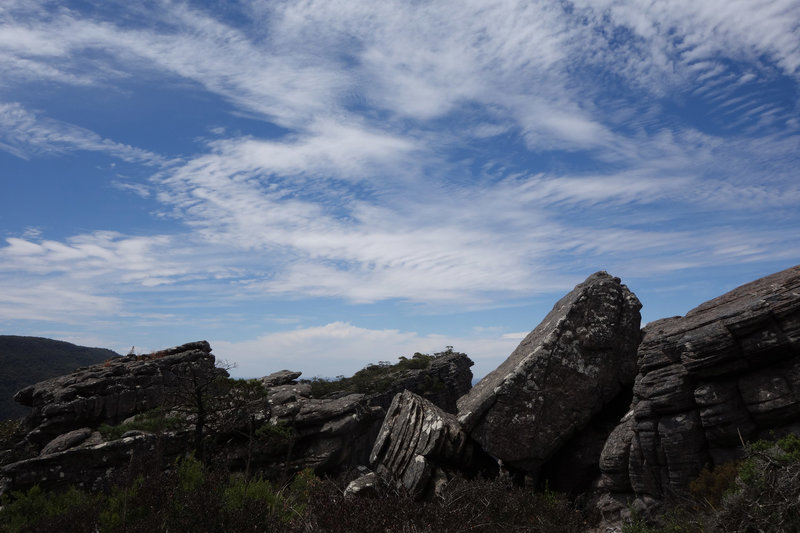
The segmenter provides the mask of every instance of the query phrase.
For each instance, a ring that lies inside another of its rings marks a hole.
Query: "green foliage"
[[[262,442],[282,443],[292,439],[292,428],[286,423],[281,422],[274,424],[267,422],[258,427],[255,433],[256,438]]]
[[[745,457],[739,467],[736,490],[725,498],[721,510],[714,517],[716,526],[721,530],[728,531],[756,532],[761,531],[800,531],[800,507],[797,503],[800,498],[800,437],[794,434],[790,434],[776,441],[759,441],[745,446]]]
[[[415,352],[410,360],[403,356],[399,356],[399,362],[393,367],[397,369],[424,369],[429,367],[431,362],[436,357],[427,354],[423,354],[419,352]]]
[[[106,424],[101,425],[98,429],[105,439],[110,440],[119,439],[125,432],[133,430],[143,431],[153,433],[158,433],[166,431],[175,430],[185,427],[186,423],[181,417],[173,415],[168,415],[162,408],[156,408],[134,416],[132,421],[113,426]]]
[[[228,512],[238,512],[245,508],[248,504],[256,502],[269,508],[271,512],[279,512],[283,510],[282,505],[283,501],[280,497],[279,493],[268,480],[260,479],[259,478],[248,481],[242,478],[237,478],[224,489],[222,499],[224,508]]]
[[[141,515],[144,510],[140,508],[136,508],[132,503],[136,498],[144,485],[144,477],[138,475],[131,484],[125,485],[120,485],[113,487],[108,496],[103,502],[103,506],[98,518],[99,530],[104,533],[123,530],[128,523],[136,521]]]
[[[206,482],[206,470],[203,463],[191,456],[188,456],[179,461],[177,470],[178,486],[181,491],[186,493],[190,493],[199,489]]]
[[[12,492],[11,497],[4,495],[2,502],[2,507],[0,511],[0,528],[10,533],[52,530],[57,531],[66,531],[71,530],[68,525],[88,513],[94,513],[100,497],[88,494],[71,487],[63,492],[52,493],[42,491],[37,484],[26,492]],[[60,523],[65,523],[62,528],[51,529],[48,525],[56,525]]]
[[[173,470],[140,475],[103,493],[91,494],[72,488],[62,493],[46,493],[37,486],[25,493],[16,493],[4,498],[0,516],[0,531],[19,532],[49,531],[68,532],[98,531],[104,533],[154,531],[299,531],[311,491],[316,479],[310,471],[301,472],[284,488],[259,478],[249,480],[204,466],[201,462],[190,456],[178,462]]]
[[[301,381],[312,385],[312,396],[318,398],[335,393],[362,393],[367,394],[384,392],[390,389],[399,374],[404,371],[429,368],[432,361],[438,357],[452,352],[452,347],[447,351],[431,355],[416,352],[411,358],[400,356],[398,363],[392,364],[387,361],[380,361],[376,364],[370,364],[357,372],[351,377],[338,376],[334,379],[329,379],[317,377]],[[443,390],[444,386],[439,380],[432,376],[427,376],[423,392]]]

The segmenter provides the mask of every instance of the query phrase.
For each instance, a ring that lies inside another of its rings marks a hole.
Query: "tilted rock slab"
[[[629,387],[636,373],[636,352],[640,339],[640,303],[634,294],[616,278],[603,271],[592,275],[558,302],[540,325],[527,336],[505,362],[479,382],[472,390],[458,401],[458,420],[485,451],[506,464],[535,475],[546,460],[602,410],[625,387]]]
[[[407,390],[394,397],[373,448],[370,459],[378,475],[391,480],[418,496],[424,496],[436,489],[436,485],[447,480],[451,469],[470,468],[473,463],[474,446],[454,416],[444,411],[425,399]]]
[[[639,372],[635,382],[632,410],[607,442],[600,463],[602,475],[601,486],[612,492],[631,492],[659,499],[673,492],[682,492],[706,463],[719,464],[737,457],[741,450],[741,439],[769,438],[772,431],[777,436],[800,429],[800,265],[744,285],[699,306],[682,317],[667,318],[648,324],[639,351]]]

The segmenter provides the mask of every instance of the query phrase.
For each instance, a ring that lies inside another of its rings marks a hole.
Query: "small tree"
[[[205,457],[205,448],[204,443],[209,416],[217,412],[224,403],[223,399],[227,393],[228,370],[234,366],[224,363],[210,369],[195,365],[188,365],[185,373],[178,376],[178,385],[167,398],[167,404],[173,409],[184,414],[186,418],[193,421],[194,429],[193,447],[196,458],[203,461]]]

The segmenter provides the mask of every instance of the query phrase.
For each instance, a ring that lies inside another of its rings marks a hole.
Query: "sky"
[[[256,377],[282,369],[301,370],[305,377],[349,375],[368,364],[453,347],[474,359],[478,378],[498,366],[563,295],[593,272],[605,270],[621,279],[641,299],[643,322],[680,314],[743,283],[800,263],[800,2],[796,0],[447,0],[145,1],[0,0],[0,334],[42,336],[138,354],[205,338],[235,377]]]

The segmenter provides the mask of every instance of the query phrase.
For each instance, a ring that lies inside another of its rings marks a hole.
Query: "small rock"
[[[379,478],[373,471],[362,475],[348,484],[344,492],[344,496],[347,498],[358,497],[377,497],[378,495]]]
[[[81,428],[58,436],[46,445],[44,447],[40,453],[40,456],[44,456],[60,452],[74,447],[86,441],[92,434],[92,430],[89,428]]]
[[[266,387],[272,387],[295,384],[295,381],[303,372],[286,370],[281,370],[259,379],[260,382]]]

